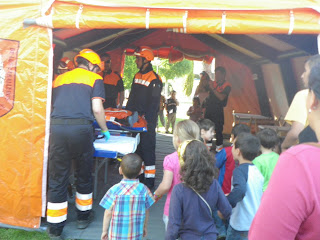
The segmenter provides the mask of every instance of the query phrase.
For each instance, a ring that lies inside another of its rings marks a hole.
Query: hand
[[[155,204],[156,203],[162,198],[162,195],[157,195],[154,193]]]
[[[108,240],[108,233],[107,232],[103,232],[101,236],[101,240]]]
[[[219,218],[223,220],[224,218],[221,212],[218,210],[217,213],[219,217]]]
[[[102,135],[104,135],[104,137],[106,140],[107,142],[110,137],[110,133],[107,129],[106,131],[101,131]]]

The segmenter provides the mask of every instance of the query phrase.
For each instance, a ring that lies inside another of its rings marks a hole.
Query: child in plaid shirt
[[[147,225],[149,210],[148,210],[154,202],[154,199],[149,189],[136,178],[140,173],[142,165],[142,159],[136,154],[132,153],[124,156],[119,167],[119,173],[124,176],[120,183],[116,184],[110,188],[101,201],[100,204],[105,210],[101,240],[118,240],[122,239],[139,240],[147,235]]]

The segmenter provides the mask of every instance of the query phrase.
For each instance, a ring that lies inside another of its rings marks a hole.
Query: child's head
[[[215,161],[214,155],[210,153],[205,145],[201,141],[197,140],[183,142],[179,147],[179,151],[178,151],[180,162],[181,167],[180,171],[181,179],[187,186],[193,188],[199,192],[207,192],[213,180],[216,176]]]
[[[234,142],[235,138],[241,133],[250,133],[251,131],[250,127],[248,125],[242,124],[237,124],[232,128],[231,135],[231,142]]]
[[[214,136],[215,126],[213,122],[211,120],[207,119],[200,119],[198,123],[200,130],[200,137],[205,141],[211,141]]]
[[[259,139],[262,147],[268,149],[274,149],[277,145],[279,143],[279,139],[276,132],[272,129],[268,128],[265,128],[257,133],[257,136]]]
[[[200,101],[199,97],[194,97],[193,100],[193,106],[200,106]]]
[[[142,164],[142,160],[139,155],[138,155],[134,153],[130,153],[130,154],[125,155],[122,159],[119,170],[120,174],[124,175],[126,178],[131,179],[135,179],[139,174],[141,170]]]
[[[233,158],[240,161],[240,163],[242,159],[245,160],[253,161],[258,155],[260,151],[260,143],[259,139],[255,136],[249,133],[241,133],[236,137],[232,150]]]
[[[174,129],[173,138],[173,144],[176,150],[178,148],[179,144],[187,140],[199,139],[199,133],[200,131],[198,126],[194,121],[190,120],[184,120],[177,123]]]

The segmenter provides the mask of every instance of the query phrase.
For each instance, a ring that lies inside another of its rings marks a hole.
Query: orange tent
[[[0,209],[0,223],[9,225],[32,228],[38,228],[40,224],[40,217],[45,215],[46,203],[46,180],[51,98],[51,85],[53,69],[52,28],[94,29],[135,28],[147,29],[158,28],[186,33],[253,34],[264,33],[301,34],[320,33],[320,0],[310,0],[290,1],[286,0],[248,1],[228,0],[224,1],[206,0],[198,2],[193,0],[175,1],[170,0],[126,1],[122,0],[114,1],[99,0],[89,1],[81,0],[77,1],[67,0],[18,0],[13,2],[8,1],[0,3],[1,26],[0,31],[0,131],[1,135],[0,154],[0,192],[2,199]]]

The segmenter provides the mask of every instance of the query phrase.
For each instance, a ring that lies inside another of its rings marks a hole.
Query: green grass
[[[29,231],[14,229],[0,228],[0,240],[50,240],[50,239],[46,232]]]
[[[50,240],[50,239],[47,234],[48,233],[42,232],[30,231],[20,230],[14,229],[0,228],[0,240]]]

